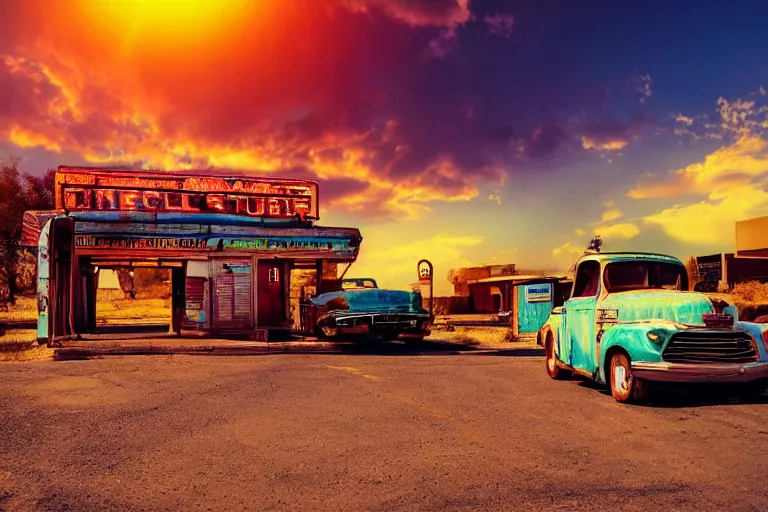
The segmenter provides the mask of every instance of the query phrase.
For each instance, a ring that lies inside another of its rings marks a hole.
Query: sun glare
[[[134,44],[139,40],[153,44],[181,43],[188,45],[190,41],[204,44],[212,38],[224,34],[234,26],[242,24],[246,14],[261,2],[257,0],[81,0],[86,14],[93,18],[97,26],[109,27],[110,30],[119,32],[123,39]]]

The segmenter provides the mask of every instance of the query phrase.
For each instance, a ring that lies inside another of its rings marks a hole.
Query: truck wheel
[[[559,380],[567,378],[569,372],[560,368],[557,364],[557,357],[554,350],[554,341],[552,337],[548,337],[545,343],[546,361],[546,367],[547,373],[552,379]]]
[[[630,362],[628,356],[620,352],[615,354],[611,357],[610,364],[610,375],[609,380],[612,395],[617,402],[624,403],[641,403],[646,401],[648,397],[648,386],[645,381],[635,378],[632,373]]]

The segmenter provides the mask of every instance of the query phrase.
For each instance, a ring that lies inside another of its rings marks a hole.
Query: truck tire
[[[640,379],[635,378],[632,373],[629,357],[623,352],[616,352],[611,356],[609,382],[611,393],[615,400],[620,403],[630,403],[635,404],[644,403],[648,398],[648,383]]]
[[[548,336],[545,342],[546,362],[546,370],[548,375],[553,379],[558,380],[562,380],[568,377],[570,372],[559,367],[557,363],[557,357],[554,350],[554,341],[552,337]]]

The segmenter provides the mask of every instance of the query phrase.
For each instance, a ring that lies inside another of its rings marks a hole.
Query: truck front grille
[[[749,335],[743,332],[729,331],[713,332],[694,331],[690,332],[683,332],[673,335],[662,355],[663,359],[668,362],[693,364],[700,363],[747,363],[756,361],[758,357],[753,340]]]

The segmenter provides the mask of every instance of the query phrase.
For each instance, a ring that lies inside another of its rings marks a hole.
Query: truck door
[[[565,327],[566,337],[564,341],[568,346],[569,364],[577,369],[583,370],[590,374],[594,371],[595,361],[595,308],[600,286],[600,264],[596,261],[585,261],[580,264],[577,270],[573,296],[565,302],[565,314],[567,318]]]

